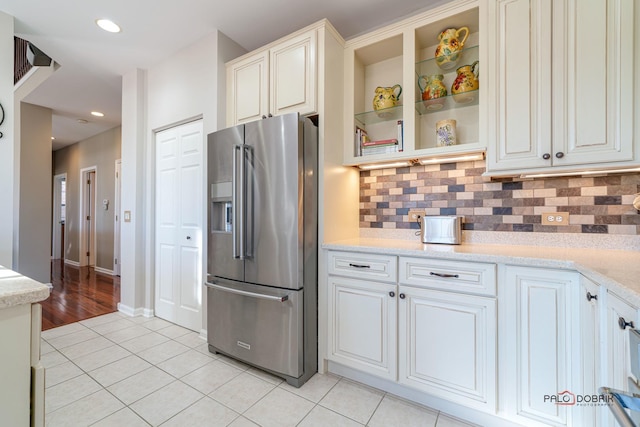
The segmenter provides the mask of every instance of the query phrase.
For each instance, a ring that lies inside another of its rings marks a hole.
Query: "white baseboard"
[[[468,422],[476,423],[483,426],[502,427],[525,427],[511,421],[496,415],[472,408],[463,406],[456,402],[449,400],[408,387],[390,380],[384,379],[340,364],[332,361],[328,361],[328,372],[353,380],[417,403],[443,412]]]
[[[113,276],[113,270],[109,270],[104,268],[99,267],[95,266],[97,267],[94,267],[94,271],[100,273]]]
[[[121,303],[118,303],[117,306],[118,311],[128,316],[133,317],[143,316],[146,317],[154,317],[154,310],[141,307],[134,309]]]
[[[66,264],[75,267],[80,267],[80,266],[79,262],[67,259],[65,259],[64,262]]]

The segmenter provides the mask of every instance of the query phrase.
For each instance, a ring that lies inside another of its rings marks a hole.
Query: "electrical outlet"
[[[408,221],[411,222],[415,222],[419,221],[421,217],[425,216],[425,212],[424,210],[416,209],[410,209],[408,213]]]
[[[550,225],[554,226],[569,225],[569,218],[570,214],[567,212],[552,212],[548,213],[542,213],[542,225]]]

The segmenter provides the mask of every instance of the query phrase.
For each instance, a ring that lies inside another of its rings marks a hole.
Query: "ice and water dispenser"
[[[211,213],[210,222],[211,232],[232,232],[232,226],[233,208],[231,199],[232,191],[231,182],[223,182],[221,183],[210,184],[211,197],[210,201],[211,205]]]

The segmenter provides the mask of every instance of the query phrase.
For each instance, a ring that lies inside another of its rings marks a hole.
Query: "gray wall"
[[[51,157],[52,114],[51,109],[22,102],[20,106],[20,166],[19,195],[19,213],[17,233],[18,245],[14,262],[17,271],[35,280],[46,283],[50,281],[51,213],[52,194],[51,189],[52,178],[51,171]]]
[[[65,254],[65,258],[72,261],[79,262],[79,220],[80,169],[96,166],[97,170],[96,179],[96,197],[97,201],[96,214],[96,244],[97,250],[96,267],[113,271],[115,188],[115,161],[121,158],[121,128],[117,127],[90,138],[54,152],[53,157],[53,175],[67,173],[67,188]],[[109,200],[108,210],[104,210],[102,203],[103,198]]]

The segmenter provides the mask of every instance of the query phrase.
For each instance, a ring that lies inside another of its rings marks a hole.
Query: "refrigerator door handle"
[[[250,297],[268,300],[274,301],[285,302],[289,299],[288,295],[280,296],[276,296],[268,295],[246,291],[241,290],[218,285],[210,282],[206,282],[205,285],[212,288],[222,291]]]
[[[242,219],[242,214],[244,210],[244,154],[243,145],[237,143],[233,148],[232,173],[232,236],[233,258],[244,260],[244,225]],[[240,160],[239,166],[237,161]],[[241,155],[237,156],[239,152]]]

